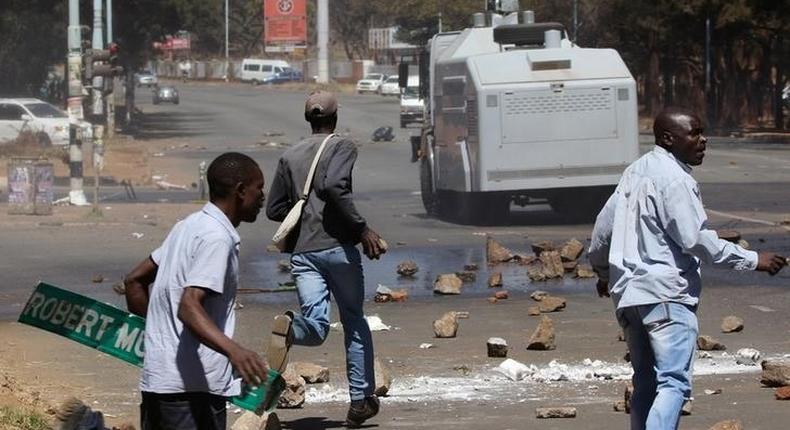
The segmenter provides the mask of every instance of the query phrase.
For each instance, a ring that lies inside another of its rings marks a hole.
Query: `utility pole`
[[[228,82],[230,73],[229,58],[229,4],[228,0],[225,0],[225,81]]]
[[[318,72],[317,83],[329,83],[328,47],[329,21],[328,8],[328,0],[317,0],[317,20],[318,66]]]
[[[98,201],[100,174],[101,169],[103,166],[104,144],[104,134],[103,117],[105,113],[103,91],[104,78],[98,74],[94,74],[92,81],[92,108],[94,124],[93,135],[93,154],[92,158],[94,173],[94,187],[93,210],[94,214],[98,215],[101,213],[98,207]],[[94,22],[92,42],[92,48],[94,52],[99,51],[104,49],[104,33],[102,13],[103,5],[103,0],[94,0]],[[107,77],[108,80],[113,77]]]
[[[574,44],[577,43],[578,27],[578,0],[574,0],[573,3],[573,40],[572,40]]]
[[[115,138],[115,116],[116,98],[115,89],[117,84],[119,84],[119,79],[116,75],[110,78],[112,82],[112,91],[108,94],[107,101],[107,123],[106,132],[108,138]],[[106,0],[106,22],[107,36],[106,38],[107,44],[113,43],[113,29],[112,22],[113,18],[112,7],[112,0]]]
[[[67,103],[70,120],[69,144],[70,189],[69,200],[72,205],[88,205],[83,190],[83,164],[81,136],[79,134],[79,123],[84,117],[82,103],[82,63],[81,30],[79,20],[79,0],[69,0],[69,22],[67,34],[68,51],[67,55],[68,73],[68,98]]]

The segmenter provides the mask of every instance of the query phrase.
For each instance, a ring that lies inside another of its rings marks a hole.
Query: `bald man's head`
[[[702,164],[707,140],[703,134],[704,128],[698,115],[690,109],[678,107],[668,107],[661,111],[655,119],[653,127],[656,145],[660,146],[670,152],[680,161],[693,166]]]

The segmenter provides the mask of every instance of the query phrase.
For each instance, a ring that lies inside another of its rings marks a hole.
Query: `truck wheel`
[[[438,217],[440,214],[439,198],[436,192],[433,188],[431,166],[426,156],[421,160],[420,171],[421,195],[423,205],[428,215],[432,217]]]

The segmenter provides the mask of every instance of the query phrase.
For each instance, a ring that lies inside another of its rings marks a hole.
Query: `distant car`
[[[285,68],[285,69],[272,75],[263,79],[263,84],[279,84],[287,82],[299,82],[303,80],[303,75],[300,71],[290,68]]]
[[[360,94],[367,92],[378,93],[380,89],[386,78],[385,74],[375,73],[371,73],[364,76],[361,80],[357,82],[356,87],[356,91]]]
[[[136,74],[136,81],[138,87],[145,86],[149,87],[158,85],[158,80],[157,76],[148,70],[144,70]]]
[[[392,95],[396,96],[400,95],[399,77],[396,74],[395,76],[391,76],[387,78],[381,86],[380,90],[380,94],[384,96]]]
[[[154,91],[153,96],[153,104],[157,105],[163,102],[167,102],[172,103],[176,105],[180,103],[178,91],[174,87],[170,86],[160,86]]]
[[[22,131],[28,130],[33,133],[39,143],[43,146],[55,145],[64,146],[69,145],[69,132],[70,122],[67,113],[48,103],[38,99],[28,98],[19,98],[11,99],[5,98],[0,100],[0,142],[6,142],[16,139]],[[79,126],[90,128],[90,124],[83,121]]]

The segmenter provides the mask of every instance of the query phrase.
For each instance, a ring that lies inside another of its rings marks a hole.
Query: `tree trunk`
[[[773,85],[773,97],[774,119],[774,125],[777,130],[784,130],[785,126],[784,111],[784,102],[782,98],[782,93],[784,85],[785,79],[784,61],[787,61],[782,56],[784,49],[784,42],[782,34],[777,34],[776,43],[774,51],[776,55],[772,56],[775,60],[775,79]]]
[[[658,114],[661,109],[660,88],[659,84],[660,68],[660,58],[658,50],[653,46],[651,46],[648,63],[647,74],[645,81],[645,96],[647,112],[651,117],[653,117]]]

